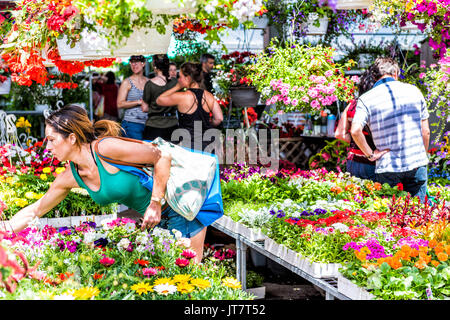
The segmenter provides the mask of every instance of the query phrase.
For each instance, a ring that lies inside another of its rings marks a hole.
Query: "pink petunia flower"
[[[115,263],[115,259],[107,257],[105,257],[101,259],[100,258],[99,262],[106,267],[108,267],[114,264]]]
[[[195,257],[197,255],[195,251],[188,249],[187,249],[183,251],[181,255],[185,258],[187,259],[191,259]]]
[[[176,259],[175,264],[180,267],[182,268],[188,266],[190,262],[190,260],[181,258],[177,258],[179,259]]]

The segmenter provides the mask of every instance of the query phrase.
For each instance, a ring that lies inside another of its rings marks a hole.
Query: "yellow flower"
[[[16,123],[16,127],[19,128],[30,128],[31,126],[31,125],[28,120],[27,121],[24,117],[20,117]]]
[[[192,292],[195,288],[194,286],[186,282],[182,282],[177,285],[177,288],[178,292],[183,293],[188,293]]]
[[[74,297],[83,300],[87,300],[91,299],[99,294],[101,292],[95,287],[85,287],[75,291],[73,294]]]
[[[59,174],[65,171],[67,169],[64,167],[58,167],[58,169],[57,167],[55,171],[57,175],[58,174]]]
[[[142,282],[135,284],[132,286],[131,287],[132,290],[136,291],[139,295],[148,293],[153,291],[151,287],[148,283]]]
[[[241,283],[236,279],[232,277],[227,277],[221,280],[223,285],[233,289],[240,289],[241,287]]]
[[[47,175],[43,173],[43,174],[40,175],[40,179],[46,181],[47,179]]]
[[[38,200],[44,196],[44,194],[40,193],[38,194],[34,194],[34,199]]]
[[[155,286],[157,285],[164,284],[168,284],[173,285],[174,283],[174,281],[170,278],[160,278],[155,280],[153,285]]]
[[[51,173],[51,168],[50,167],[47,167],[43,168],[42,172],[43,170],[43,174],[44,173],[48,174]]]
[[[24,199],[18,198],[20,199],[16,199],[14,202],[16,206],[17,205],[19,207],[25,207],[28,203],[28,201]]]
[[[25,197],[28,199],[35,199],[36,195],[34,192],[30,191],[25,193]]]
[[[211,285],[209,281],[204,279],[197,278],[190,280],[190,283],[199,289],[204,289],[210,287]]]
[[[6,183],[11,184],[15,183],[14,182],[14,178],[12,177],[7,177],[6,179]]]
[[[184,283],[189,281],[191,277],[191,275],[187,274],[178,274],[173,277],[173,282],[176,283]]]

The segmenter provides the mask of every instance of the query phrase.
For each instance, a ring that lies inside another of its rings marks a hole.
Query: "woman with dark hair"
[[[119,88],[115,81],[115,75],[113,71],[108,71],[105,75],[100,77],[94,82],[98,89],[99,94],[104,96],[104,115],[98,119],[105,119],[109,120],[118,121],[117,97]]]
[[[143,136],[145,140],[153,140],[158,137],[160,137],[167,141],[171,141],[171,137],[173,132],[178,126],[177,110],[176,107],[169,108],[159,106],[156,102],[156,100],[160,94],[174,87],[177,83],[177,79],[171,79],[169,73],[170,62],[167,55],[154,55],[152,64],[155,72],[155,77],[151,79],[146,84],[144,88],[142,110],[148,113],[148,117]]]
[[[125,137],[142,140],[146,122],[148,117],[147,113],[142,111],[143,93],[145,85],[149,79],[143,75],[146,62],[145,56],[140,55],[130,57],[130,66],[133,74],[122,82],[118,92],[117,103],[117,108],[125,109],[121,125],[125,132]]]
[[[203,151],[210,143],[210,141],[204,141],[203,136],[206,130],[216,127],[223,121],[223,114],[221,109],[214,96],[209,92],[201,88],[203,77],[202,64],[187,62],[181,66],[180,70],[179,79],[176,86],[161,94],[156,101],[158,105],[167,107],[176,105],[179,115],[179,125],[180,129],[187,129],[190,135],[190,141],[187,142],[183,141],[183,146]],[[195,123],[201,123],[201,130],[195,130]],[[186,91],[179,91],[186,88]]]
[[[336,138],[350,143],[350,147],[347,159],[347,172],[354,176],[364,179],[375,180],[375,161],[371,161],[366,158],[353,139],[350,133],[352,120],[356,109],[357,99],[351,101],[349,105],[344,110],[335,133]],[[374,68],[370,67],[364,72],[360,78],[358,86],[358,95],[360,96],[371,89],[376,81],[376,76]],[[367,142],[374,151],[376,148],[372,138],[372,135],[368,126],[365,126],[363,131]]]
[[[48,142],[46,147],[59,161],[71,161],[67,169],[58,175],[44,196],[34,203],[22,209],[7,222],[0,224],[0,231],[9,231],[18,232],[24,229],[36,218],[40,218],[61,202],[68,194],[72,188],[79,187],[85,188],[94,201],[101,205],[112,203],[121,203],[139,212],[143,217],[141,230],[158,226],[171,230],[175,229],[181,232],[182,236],[190,239],[192,249],[196,251],[195,262],[201,262],[206,228],[196,217],[191,222],[176,212],[166,203],[164,198],[172,161],[171,155],[161,149],[157,145],[140,143],[118,137],[121,130],[120,125],[114,121],[104,120],[92,123],[84,109],[74,105],[68,105],[56,111],[46,118],[45,138]],[[107,162],[105,158],[123,162],[145,164],[153,167],[153,185],[151,189],[142,185],[140,181],[140,177]]]

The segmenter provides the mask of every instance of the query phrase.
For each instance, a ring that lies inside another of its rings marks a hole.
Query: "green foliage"
[[[309,168],[311,169],[324,168],[328,171],[346,172],[346,158],[348,151],[349,144],[347,142],[340,140],[336,139],[332,141],[326,141],[326,146],[318,153],[312,156],[309,160]]]

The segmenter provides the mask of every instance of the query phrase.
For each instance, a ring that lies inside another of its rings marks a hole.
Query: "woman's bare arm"
[[[119,88],[117,99],[117,108],[123,108],[125,109],[134,107],[139,106],[142,104],[142,99],[133,101],[128,101],[126,100],[128,93],[131,88],[131,86],[129,82],[126,78],[121,84]]]
[[[351,136],[349,131],[350,129],[349,123],[347,115],[347,112],[350,106],[350,103],[344,110],[342,113],[341,119],[339,120],[338,125],[335,132],[335,138],[345,141],[349,143],[351,142]]]

